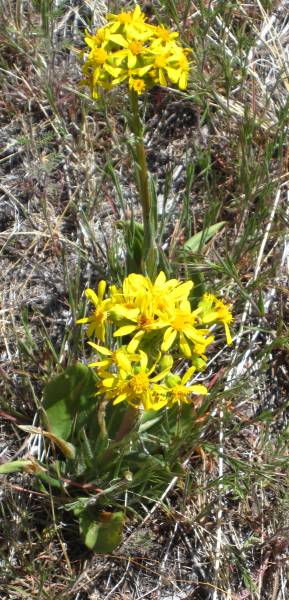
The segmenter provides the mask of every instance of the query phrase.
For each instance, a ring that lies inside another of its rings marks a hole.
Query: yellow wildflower
[[[140,363],[137,367],[133,367],[131,363],[128,368],[123,369],[118,375],[112,374],[102,380],[101,384],[102,388],[107,390],[107,398],[113,401],[114,405],[125,401],[137,408],[142,406],[147,410],[153,409],[158,391],[164,397],[164,391],[155,384],[164,378],[168,371],[168,368],[151,377],[156,368],[157,362],[148,370],[148,356],[142,351],[140,351]]]
[[[110,37],[110,32],[107,26],[101,28],[97,30],[97,32],[93,35],[86,31],[85,40],[86,44],[93,50],[96,48],[104,47],[108,44]]]
[[[85,294],[88,299],[94,304],[95,308],[94,312],[91,316],[82,318],[76,321],[77,324],[88,324],[87,333],[88,337],[96,336],[99,340],[104,341],[105,339],[105,325],[108,318],[108,309],[110,305],[110,299],[103,300],[106,288],[106,282],[102,280],[98,285],[98,295],[93,290],[89,288],[85,290]]]
[[[178,338],[180,350],[188,358],[192,356],[191,342],[199,344],[205,344],[206,340],[205,336],[210,332],[206,329],[198,329],[194,326],[197,322],[196,317],[196,311],[191,311],[190,301],[181,301],[178,308],[171,307],[170,311],[168,312],[167,316],[163,316],[163,320],[167,328],[164,334],[163,341],[161,348],[162,352],[167,352],[172,346],[177,338]]]
[[[94,348],[99,354],[105,357],[105,359],[94,362],[88,364],[89,367],[96,367],[100,369],[106,369],[111,366],[115,364],[118,369],[128,370],[132,361],[140,361],[140,355],[133,355],[131,354],[127,355],[127,351],[125,346],[120,347],[113,351],[103,346],[101,346],[92,342],[88,342],[90,346]]]
[[[165,274],[161,271],[158,275],[154,283],[147,277],[137,274],[131,274],[123,281],[123,293],[119,295],[120,301],[129,309],[134,309],[136,301],[147,294],[151,297],[152,304],[155,308],[156,312],[160,311],[165,311],[167,307],[174,303],[182,301],[187,299],[194,283],[191,281],[182,282],[176,279],[172,279],[166,280]],[[115,303],[118,304],[117,299],[117,295],[114,295]],[[129,317],[129,313],[124,313],[123,316]]]
[[[118,308],[119,317],[121,315],[131,322],[131,323],[122,326],[113,333],[114,337],[124,336],[134,334],[134,335],[127,347],[129,352],[135,352],[139,345],[143,337],[146,333],[158,330],[164,327],[166,325],[161,320],[155,317],[154,306],[152,301],[151,294],[147,293],[136,298],[134,304],[134,308],[126,308],[125,305],[120,305],[113,308],[113,315]]]
[[[232,339],[229,327],[229,323],[233,322],[233,317],[231,312],[229,308],[223,301],[218,299],[212,294],[205,294],[199,304],[197,310],[201,316],[201,319],[204,324],[211,324],[215,322],[219,322],[223,323],[225,329],[227,345],[232,345]]]
[[[165,44],[179,37],[179,33],[169,31],[162,23],[161,25],[155,26],[151,26],[152,29],[154,33],[158,39],[159,40]]]
[[[176,382],[170,390],[170,404],[178,403],[179,405],[185,403],[187,404],[191,402],[191,395],[208,395],[208,390],[204,385],[200,384],[186,385],[191,378],[195,370],[194,366],[190,367],[182,377],[183,378],[179,378],[179,382]]]
[[[141,79],[135,79],[132,77],[130,77],[129,80],[129,89],[133,89],[135,91],[140,95],[144,90],[145,88],[145,84],[143,80]]]
[[[153,299],[157,310],[161,312],[165,311],[168,306],[172,303],[176,303],[187,299],[193,287],[193,282],[191,281],[182,282],[175,279],[166,280],[165,273],[161,271],[153,284],[147,277],[148,283],[148,287]]]
[[[109,13],[107,16],[108,21],[111,21],[110,28],[111,33],[114,33],[120,30],[125,34],[132,36],[134,35],[137,36],[145,26],[145,15],[141,12],[141,8],[138,4],[133,11],[126,12],[122,12],[118,14]]]
[[[122,46],[122,50],[118,50],[113,54],[114,58],[115,64],[119,65],[127,58],[127,65],[128,69],[132,69],[136,67],[138,62],[138,56],[142,54],[145,49],[141,41],[135,40],[126,39],[122,36],[118,35],[113,36],[113,38],[118,44]],[[116,37],[118,41],[115,40]]]
[[[107,89],[127,81],[129,88],[139,94],[156,83],[166,86],[169,80],[178,85],[181,89],[185,89],[187,84],[189,65],[185,52],[177,43],[178,33],[170,31],[163,25],[154,26],[146,23],[146,19],[138,4],[133,11],[108,15],[108,24],[96,31],[95,35],[86,32],[85,41],[90,50],[86,61],[83,66],[83,72],[86,79],[81,83],[91,86],[93,95],[97,97],[99,86]]]

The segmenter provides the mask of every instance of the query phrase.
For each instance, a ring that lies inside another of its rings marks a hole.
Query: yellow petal
[[[125,393],[119,395],[114,399],[113,404],[114,405],[115,405],[123,401],[127,398],[127,394]]]
[[[170,296],[176,300],[179,299],[187,299],[188,296],[190,292],[193,287],[193,282],[191,281],[186,281],[178,286],[178,287],[171,292]]]
[[[127,351],[130,353],[134,353],[137,349],[141,340],[144,335],[145,332],[143,331],[138,331],[129,343],[127,347]]]
[[[76,324],[85,324],[91,321],[91,317],[86,317],[84,318],[78,319],[76,322]]]
[[[137,62],[137,58],[134,54],[130,53],[128,55],[128,67],[129,69],[133,69],[136,66]]]
[[[174,69],[170,67],[167,67],[166,69],[168,76],[172,82],[172,83],[176,84],[178,82],[180,73],[179,69]]]
[[[102,383],[103,387],[108,388],[112,388],[114,383],[115,383],[115,377],[112,376],[108,378],[102,380]]]
[[[124,48],[127,48],[129,44],[128,43],[126,39],[120,34],[112,34],[109,36],[109,40],[119,45]]]
[[[108,64],[105,64],[103,68],[108,73],[114,78],[118,78],[122,72],[122,69],[118,67],[114,67]]]
[[[141,358],[140,362],[140,366],[143,371],[145,371],[147,367],[148,361],[148,357],[146,353],[142,351],[140,351]]]
[[[185,71],[181,74],[178,85],[180,89],[183,90],[187,88],[188,80],[188,73],[189,72]]]
[[[152,378],[151,377],[151,382],[157,383],[155,382],[159,381],[164,378],[167,373],[169,373],[170,369],[170,367],[168,367],[165,369],[160,373],[159,373]]]
[[[191,356],[191,350],[189,345],[184,335],[182,334],[180,334],[180,349],[182,353],[183,353],[185,357],[190,358]]]
[[[162,271],[161,270],[157,277],[154,284],[156,286],[163,286],[166,281],[166,276],[164,272]]]
[[[226,340],[228,345],[231,345],[232,343],[232,339],[229,327],[227,323],[224,323],[225,330],[226,336]]]
[[[208,390],[207,389],[204,385],[198,384],[191,386],[187,389],[189,389],[191,393],[199,395],[206,395],[208,394]]]
[[[136,71],[136,75],[140,77],[141,79],[150,69],[151,71],[151,65],[146,65],[148,66],[141,67],[135,70]]]
[[[160,410],[162,408],[168,404],[168,401],[166,397],[164,395],[162,399],[160,395],[158,401],[151,402],[151,404],[150,409],[156,411]]]
[[[88,288],[85,290],[85,294],[88,300],[90,301],[97,307],[99,303],[99,300],[97,295],[92,289]]]
[[[159,69],[158,72],[159,77],[159,81],[160,85],[165,87],[167,84],[167,82],[163,69]]]
[[[105,293],[106,287],[106,281],[102,280],[101,280],[98,285],[98,295],[99,301],[102,301]]]
[[[139,19],[140,18],[142,14],[141,9],[139,5],[137,5],[134,10],[133,13],[133,20]]]
[[[98,361],[90,363],[88,363],[88,366],[91,367],[97,367],[102,368],[100,367],[105,367],[109,366],[109,365],[111,361],[107,360],[101,360],[103,361]]]
[[[131,372],[132,368],[131,369],[131,364],[129,358],[122,352],[117,352],[116,357],[116,361],[120,368],[124,370],[126,372]]]
[[[121,327],[113,334],[115,338],[116,337],[128,335],[132,333],[132,332],[136,330],[136,326],[134,325],[126,325]]]
[[[182,300],[180,303],[180,310],[184,312],[191,313],[191,306],[189,301],[187,300]]]
[[[196,369],[196,367],[195,366],[191,366],[186,372],[182,378],[181,382],[183,386],[184,385],[189,381]]]
[[[107,348],[94,343],[89,341],[88,344],[96,350],[101,354],[105,356],[111,356],[112,354],[112,352]]]
[[[161,346],[162,353],[163,352],[165,352],[171,347],[175,340],[177,333],[176,331],[172,330],[172,328],[168,328],[165,333],[164,338],[164,340]],[[169,335],[168,333],[169,331]]]

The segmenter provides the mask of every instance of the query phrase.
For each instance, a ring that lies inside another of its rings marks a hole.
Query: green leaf
[[[141,264],[143,253],[144,238],[144,234],[143,225],[138,223],[134,219],[133,214],[130,221],[118,221],[117,226],[124,231],[124,235],[126,247],[126,265],[128,273],[141,273]]]
[[[88,507],[84,509],[75,509],[74,514],[78,517],[80,533],[83,541],[88,548],[98,553],[105,554],[109,554],[122,542],[122,532],[125,518],[123,512],[109,512],[99,511],[94,507]]]
[[[69,368],[46,385],[44,392],[44,407],[47,418],[47,428],[59,438],[63,440],[67,440],[71,434],[73,428],[79,430],[89,419],[90,415],[95,409],[95,401],[92,396],[95,392],[95,380],[91,369],[81,363],[77,363]]]
[[[140,421],[139,428],[138,430],[140,434],[143,433],[149,429],[162,420],[163,416],[162,414],[157,414],[156,411],[144,411]]]
[[[31,460],[21,460],[13,461],[0,465],[0,474],[6,474],[13,473],[21,471],[25,471],[29,470],[32,466],[33,464]]]
[[[185,252],[193,253],[197,253],[200,249],[201,245],[206,243],[223,228],[227,221],[222,221],[206,228],[203,230],[197,233],[184,243],[184,249]]]

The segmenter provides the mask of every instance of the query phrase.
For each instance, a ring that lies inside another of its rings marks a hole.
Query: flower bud
[[[173,359],[171,355],[169,354],[164,354],[160,360],[159,364],[160,368],[161,371],[169,368],[170,370],[173,365]]]
[[[170,373],[170,374],[167,375],[165,380],[167,385],[172,388],[173,387],[181,383],[181,377],[175,374]]]

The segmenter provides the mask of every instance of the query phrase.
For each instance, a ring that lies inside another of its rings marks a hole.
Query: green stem
[[[155,241],[155,225],[153,221],[152,206],[152,198],[151,194],[145,148],[143,138],[143,127],[139,113],[138,96],[134,90],[130,90],[130,97],[132,116],[132,131],[134,135],[134,146],[137,166],[137,184],[142,211],[144,236],[143,257],[143,271],[152,278],[156,276],[157,262],[157,249]]]

